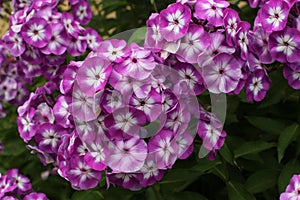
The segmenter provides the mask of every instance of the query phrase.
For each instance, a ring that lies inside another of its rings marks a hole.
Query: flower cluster
[[[299,64],[299,27],[297,27],[299,4],[294,1],[261,1],[261,7],[256,18],[253,29],[248,22],[241,20],[237,12],[229,7],[229,2],[225,1],[214,0],[180,1],[170,6],[158,14],[152,14],[147,23],[148,28],[145,45],[147,47],[152,47],[164,57],[172,55],[181,62],[189,63],[194,65],[197,64],[203,78],[204,84],[210,92],[217,93],[238,94],[245,87],[247,99],[250,101],[260,101],[264,99],[269,88],[271,81],[268,74],[273,70],[269,65],[277,61],[283,63],[274,65],[284,66],[283,73],[289,84],[295,89],[300,89]]]
[[[90,6],[86,0],[82,1],[70,1],[72,8],[72,13],[68,12],[58,12],[59,1],[53,0],[44,1],[42,0],[35,1],[29,0],[21,1],[17,0],[12,2],[14,8],[14,12],[10,19],[10,30],[3,36],[3,40],[9,50],[11,56],[18,58],[18,68],[25,74],[28,79],[38,76],[43,75],[48,79],[53,79],[60,75],[59,71],[63,71],[61,65],[65,62],[67,53],[73,56],[78,56],[85,52],[87,48],[95,49],[101,40],[101,38],[96,31],[90,28],[84,28],[80,25],[86,25],[90,20],[92,15]]]
[[[8,171],[3,175],[0,174],[0,199],[3,200],[20,200],[18,199],[27,200],[37,199],[42,200],[48,200],[48,199],[45,194],[41,193],[37,193],[32,190],[32,186],[29,179],[23,175],[19,173],[17,169],[12,169]]]
[[[70,63],[63,72],[59,86],[53,78],[44,86],[31,93],[28,100],[18,109],[19,116],[17,121],[20,135],[25,142],[30,142],[29,149],[38,154],[43,164],[53,164],[58,174],[70,182],[74,188],[83,190],[96,187],[104,173],[108,185],[115,184],[134,190],[151,185],[162,178],[164,172],[172,167],[177,159],[186,159],[193,151],[193,143],[196,132],[202,140],[203,147],[207,151],[209,159],[214,159],[218,150],[223,146],[226,133],[222,128],[222,124],[214,114],[206,111],[198,104],[197,96],[206,90],[213,93],[239,94],[244,87],[248,101],[260,101],[264,99],[271,83],[269,76],[271,70],[269,65],[277,61],[285,64],[283,72],[290,85],[296,89],[300,89],[299,52],[299,27],[297,27],[297,12],[298,3],[272,0],[262,3],[252,30],[249,23],[240,19],[238,13],[229,7],[229,2],[224,0],[180,0],[158,13],[152,14],[147,21],[148,28],[144,46],[140,46],[135,43],[128,44],[123,40],[114,39],[102,41],[97,37],[82,36],[82,29],[70,13],[53,12],[54,2],[39,1],[17,12],[12,21],[12,28],[6,37],[11,38],[16,35],[17,40],[9,44],[17,50],[17,56],[34,66],[40,66],[43,61],[31,58],[26,60],[27,56],[48,55],[58,62],[62,61],[67,50],[73,57],[85,51],[86,42],[91,42],[93,50],[84,61]],[[56,40],[58,36],[71,43],[68,47]],[[69,1],[76,6],[79,1]],[[189,129],[195,124],[195,131]],[[32,71],[40,71],[33,67]],[[43,15],[39,14],[43,10]]]

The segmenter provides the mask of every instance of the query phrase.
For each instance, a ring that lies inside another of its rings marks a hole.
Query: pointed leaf
[[[290,126],[289,126],[283,130],[279,137],[277,149],[278,153],[278,160],[280,163],[284,155],[284,153],[286,149],[293,139],[294,138],[296,137],[298,128],[300,126],[296,123],[295,123]]]

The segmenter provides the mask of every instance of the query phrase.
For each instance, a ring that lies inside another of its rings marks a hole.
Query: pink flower
[[[141,139],[135,138],[137,137],[133,137],[127,140],[117,140],[108,144],[111,152],[109,158],[108,162],[108,166],[117,172],[123,172],[130,173],[135,172],[139,170],[143,167],[145,160],[147,156],[147,145],[145,141]]]

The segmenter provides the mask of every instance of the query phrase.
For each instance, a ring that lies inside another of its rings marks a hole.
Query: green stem
[[[152,0],[151,2],[153,5],[155,12],[158,13],[158,10],[155,0]]]

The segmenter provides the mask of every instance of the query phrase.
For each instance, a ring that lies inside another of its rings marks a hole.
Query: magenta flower
[[[284,29],[286,25],[288,18],[289,11],[290,9],[288,4],[284,1],[273,0],[269,0],[268,2],[263,4],[261,13],[259,12],[262,25],[262,27],[266,32],[279,31]]]
[[[270,35],[269,42],[269,46],[272,57],[278,61],[283,63],[288,62],[295,62],[299,61],[300,53],[300,35],[299,31],[293,28],[288,28],[287,26],[284,30],[276,32],[274,32]]]
[[[78,22],[74,20],[74,16],[72,14],[65,12],[64,13],[63,11],[61,20],[68,35],[69,35],[77,39],[78,37],[79,30],[79,26]]]
[[[25,200],[31,200],[35,199],[42,200],[48,200],[48,199],[45,194],[41,193],[37,193],[33,192],[28,194],[22,199]]]
[[[150,155],[153,155],[157,165],[158,169],[167,169],[172,167],[176,160],[178,156],[178,146],[175,140],[173,135],[174,135],[172,131],[166,130],[162,130],[149,140],[148,147],[148,148]]]
[[[240,19],[238,13],[234,10],[230,8],[228,8],[224,10],[224,25],[226,32],[226,41],[230,46],[234,46],[234,45],[236,42],[236,35],[238,30],[238,24],[240,21]],[[214,41],[213,39],[212,41]]]
[[[60,125],[65,128],[69,128],[73,126],[72,125],[69,119],[70,114],[69,110],[69,106],[64,96],[60,96],[59,98],[58,96],[56,103],[53,108],[53,113],[55,117],[56,121],[57,124]]]
[[[228,7],[230,4],[229,2],[222,0],[199,0],[198,2],[197,0],[195,7],[195,11],[194,16],[199,19],[209,20],[208,21],[208,22],[215,26],[221,26],[223,25],[224,9]]]
[[[92,96],[97,92],[103,89],[107,82],[109,77],[112,70],[112,67],[110,62],[104,59],[97,57],[93,57],[85,60],[82,65],[77,72],[76,80],[82,92],[89,96]]]
[[[138,80],[142,80],[145,79],[150,76],[151,72],[154,68],[156,65],[154,61],[154,57],[151,55],[151,51],[140,47],[136,44],[135,43],[131,43],[130,47],[131,49],[131,53],[127,59],[115,65],[114,68],[117,72],[121,74]]]
[[[248,0],[249,4],[251,8],[256,8],[261,2],[261,0]]]
[[[132,95],[132,96],[130,100],[129,105],[134,107],[139,110],[143,111],[146,115],[149,122],[153,122],[154,121],[158,118],[162,111],[162,107],[161,103],[162,99],[162,96],[153,89],[152,89],[146,98],[139,98],[135,95]]]
[[[78,157],[74,156],[70,159],[69,164],[70,164],[69,169],[67,172],[67,176],[72,185],[73,188],[79,190],[85,190],[96,187],[102,175],[102,172],[91,169],[84,161],[82,156]]]
[[[61,140],[62,135],[68,134],[67,133],[67,131],[62,128],[62,127],[48,123],[45,123],[41,125],[37,131],[35,136],[35,140],[38,145],[39,149],[47,153],[56,153],[61,142],[60,140]]]
[[[73,56],[79,56],[84,52],[86,51],[87,45],[85,38],[86,37],[80,36],[76,37],[78,38],[74,37],[71,37],[71,38],[67,51]]]
[[[148,19],[146,23],[147,25],[147,29],[145,41],[144,47],[148,49],[152,49],[156,52],[161,50],[163,46],[163,36],[161,27],[159,25],[160,19],[160,15],[157,13],[152,13],[150,17]]]
[[[85,33],[86,39],[87,45],[88,43],[88,48],[92,50],[96,50],[99,46],[101,41],[102,41],[102,39],[96,30],[95,30],[91,28],[86,28]]]
[[[0,176],[0,196],[1,200],[2,198],[5,194],[6,193],[12,192],[17,186],[18,185],[13,184],[13,180],[8,177],[10,176],[4,175],[2,176]]]
[[[212,116],[206,115],[208,116],[204,118],[206,119],[200,119],[197,126],[197,132],[199,136],[203,141],[203,147],[209,151],[208,159],[212,160],[214,159],[216,155],[216,151],[220,149],[223,146],[226,135],[226,132],[222,130],[222,124],[215,116],[211,115]]]
[[[124,107],[117,110],[111,114],[106,117],[104,121],[105,125],[109,130],[109,133],[111,137],[120,139],[133,136],[137,136],[138,133],[141,127],[146,124],[147,120],[147,118],[144,112],[139,110],[135,108],[128,107]]]
[[[206,84],[209,91],[215,93],[227,93],[233,91],[237,86],[240,78],[242,78],[241,66],[239,62],[232,56],[228,54],[224,53],[220,54],[214,58],[212,63],[203,67],[202,73],[205,84]]]
[[[194,148],[193,147],[194,136],[187,130],[181,131],[181,130],[175,135],[175,139],[178,146],[178,158],[181,159],[185,159],[189,157],[193,151]]]
[[[204,66],[210,63],[214,58],[215,57],[221,53],[233,54],[236,50],[234,47],[231,47],[227,46],[224,35],[218,32],[214,33],[210,33],[211,40],[211,44],[209,46],[202,54],[198,56],[198,63],[200,66]]]
[[[184,127],[187,127],[191,117],[189,111],[186,111],[188,110],[181,107],[179,102],[174,109],[167,113],[167,118],[165,122],[164,128],[170,130],[174,132],[176,132],[180,129],[184,129]]]
[[[195,24],[191,24],[189,27],[188,31],[185,36],[181,39],[181,42],[178,50],[176,53],[177,58],[183,62],[187,62],[192,64],[197,63],[197,61],[199,54],[203,52],[210,44],[210,39],[209,35],[205,32],[203,27]]]
[[[169,42],[177,40],[181,38],[187,33],[190,20],[191,20],[191,12],[190,8],[185,5],[183,5],[179,3],[175,3],[170,5],[166,9],[162,10],[160,14],[160,29],[161,27],[163,37]]]
[[[100,113],[100,109],[98,105],[100,101],[100,93],[97,93],[93,96],[87,96],[84,92],[80,90],[78,85],[75,85],[72,95],[72,102],[70,106],[70,111],[74,117],[80,120],[85,121],[90,121],[96,119],[97,117]]]
[[[238,45],[239,45],[241,52],[241,57],[243,60],[247,60],[248,56],[249,34],[250,24],[247,22],[243,21],[238,24],[238,31],[236,35],[236,40]]]
[[[138,174],[136,173],[118,173],[110,172],[112,173],[107,173],[107,180],[108,186],[111,184],[116,184],[121,186],[124,188],[131,189],[129,190],[136,191],[142,189],[140,181],[138,178]]]
[[[8,33],[3,36],[3,40],[4,40],[11,54],[12,55],[16,57],[22,55],[25,50],[25,45],[23,41],[23,39],[20,34],[21,33],[16,33],[11,30]]]
[[[123,172],[130,173],[135,172],[139,170],[143,167],[145,160],[147,156],[147,145],[145,141],[141,139],[135,138],[137,137],[133,137],[127,140],[117,140],[113,142],[109,143],[110,154],[108,162],[108,166],[113,170],[117,172]]]
[[[266,94],[270,87],[271,80],[270,79],[264,70],[256,70],[248,76],[248,78],[246,82],[246,96],[249,101],[261,101],[265,98]]]
[[[280,200],[299,200],[300,198],[300,175],[293,175],[291,179],[290,178],[290,182],[285,191],[286,192],[281,193],[280,198]]]
[[[288,84],[293,88],[297,90],[299,90],[300,88],[300,63],[299,61],[296,63],[291,63],[286,65],[283,70],[283,74],[285,78],[286,79],[288,80]]]
[[[52,29],[52,36],[49,41],[49,42],[45,47],[41,49],[41,52],[47,55],[52,54],[57,55],[61,55],[65,53],[67,49],[68,45],[70,39],[67,36],[65,32],[64,28],[62,24],[56,23],[58,24],[53,24],[51,25]]]
[[[105,90],[102,96],[102,100],[100,105],[106,112],[111,113],[112,113],[119,108],[123,107],[124,102],[122,94],[117,90],[115,89],[113,90]]]
[[[100,171],[104,170],[107,166],[110,152],[107,145],[101,140],[103,139],[96,138],[98,139],[94,139],[92,142],[88,142],[89,150],[90,151],[86,153],[84,157],[84,161],[86,162],[88,166],[95,170]]]
[[[29,44],[35,47],[40,48],[44,47],[47,45],[49,41],[52,36],[52,31],[51,27],[47,22],[47,21],[42,18],[32,17],[29,21],[25,23],[22,27],[21,33],[24,40]]]
[[[80,1],[72,7],[72,10],[74,14],[75,18],[79,23],[83,25],[87,25],[92,17],[92,13],[91,8],[89,4],[86,0],[82,0]]]
[[[16,185],[17,192],[22,194],[23,193],[27,191],[31,190],[32,186],[31,187],[30,179],[19,173],[17,169],[13,169],[8,171],[7,170],[6,174],[10,179],[14,180],[14,184]]]
[[[7,102],[8,101],[12,100],[16,97],[17,91],[17,84],[16,80],[7,76],[6,77],[2,76],[0,76],[0,99]]]
[[[258,27],[250,36],[250,47],[252,52],[256,55],[257,55],[261,63],[268,64],[270,64],[274,62],[274,59],[271,55],[270,50],[268,45],[269,43],[269,35],[262,27]],[[250,57],[249,60],[251,61]]]
[[[20,134],[20,137],[26,142],[27,142],[32,139],[32,138],[35,134],[36,131],[35,126],[36,126],[32,121],[34,113],[35,112],[33,108],[31,108],[26,114],[17,118],[18,130]]]
[[[163,170],[157,168],[156,161],[154,156],[149,154],[147,157],[143,166],[140,170],[141,173],[140,173],[137,175],[141,181],[141,183],[140,181],[141,186],[146,187],[152,185],[156,182],[161,180],[163,176]]]
[[[205,89],[205,87],[201,75],[197,69],[191,64],[178,62],[174,65],[174,69],[176,70],[178,74],[174,79],[174,83],[176,82],[174,90],[176,94],[185,94],[198,95],[202,93]]]
[[[97,50],[97,55],[102,57],[106,58],[112,62],[118,63],[122,62],[125,58],[127,58],[130,53],[130,48],[128,48],[127,43],[123,40],[111,39],[113,40],[106,40],[100,43],[100,45]]]

